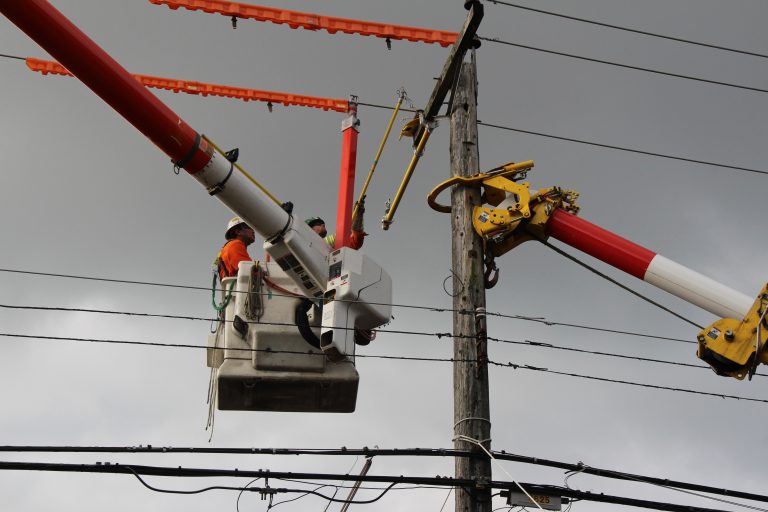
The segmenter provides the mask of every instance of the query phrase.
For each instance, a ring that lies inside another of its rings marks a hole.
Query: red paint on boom
[[[548,235],[605,262],[642,280],[650,263],[657,254],[651,251],[572,214],[558,209],[553,214],[548,224]]]
[[[61,13],[45,0],[14,0],[0,2],[0,10],[4,15],[41,46],[156,145],[174,161],[178,161],[192,154],[185,168],[190,173],[198,172],[207,164],[211,157],[204,140],[200,143],[200,147],[192,153],[197,133],[176,114],[150,92],[111,57]]]
[[[355,179],[358,131],[355,124],[356,120],[356,105],[350,103],[350,115],[345,121],[346,126],[342,133],[342,147],[339,189],[337,209],[335,249],[350,246],[351,224],[353,209],[353,199]]]

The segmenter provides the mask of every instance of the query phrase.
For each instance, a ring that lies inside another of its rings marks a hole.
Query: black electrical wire
[[[0,57],[12,59],[22,60],[26,60],[26,58],[24,57],[17,56],[5,54],[0,54]]]
[[[191,491],[166,489],[156,487],[149,484],[130,466],[123,466],[132,474],[147,488],[155,492],[186,495],[197,494],[214,490],[224,490],[244,492],[257,492],[263,495],[272,495],[280,493],[299,493],[305,495],[311,494],[317,496],[334,503],[369,504],[377,501],[383,497],[388,491],[394,487],[398,483],[392,483],[382,491],[380,495],[372,499],[366,500],[347,500],[330,497],[317,492],[316,490],[329,485],[321,486],[314,490],[267,487],[245,487],[223,486],[211,486]]]
[[[768,171],[724,164],[714,162],[662,154],[653,152],[593,142],[527,130],[520,129],[509,127],[478,121],[478,124],[495,128],[549,138],[582,144],[640,154],[662,158],[717,167],[763,174],[768,174]],[[110,280],[112,282],[134,284],[145,284],[159,286],[164,286],[174,288],[185,288],[210,290],[206,287],[193,287],[132,281],[118,280]],[[360,106],[389,110],[394,110],[394,107],[378,104],[363,102],[356,103]],[[26,58],[9,55],[4,55],[0,54],[0,56],[16,59],[24,60]],[[38,275],[47,275],[61,277],[71,277],[71,276],[42,273],[38,273]],[[401,108],[400,110],[406,112],[417,112],[413,109]],[[4,270],[0,269],[0,271],[10,272],[12,270]],[[502,41],[493,41],[498,42],[502,43]]]
[[[704,326],[700,325],[636,291],[612,278],[606,274],[585,263],[574,256],[559,248],[542,238],[537,238],[541,243],[554,251],[579,265],[593,273],[645,301],[689,324],[703,331]]]
[[[551,349],[571,352],[633,360],[644,362],[663,364],[693,368],[710,370],[710,366],[692,364],[666,360],[625,355],[613,353],[597,351],[560,346],[545,342],[540,342],[528,340],[519,341],[500,339],[488,336],[487,340],[506,344],[510,344]]]
[[[475,451],[439,448],[346,448],[329,449],[315,448],[280,448],[230,447],[226,448],[200,447],[175,447],[167,446],[159,447],[148,445],[146,446],[0,446],[0,453],[136,453],[169,454],[174,453],[235,455],[308,456],[422,457],[487,458],[484,453]],[[576,464],[542,458],[509,453],[503,450],[491,451],[494,459],[525,464],[555,468],[567,471],[588,474],[604,478],[633,481],[648,484],[768,503],[768,495],[752,493],[724,488],[625,472],[590,466],[580,462]],[[294,479],[282,478],[286,481],[298,481]],[[356,475],[350,475],[351,480]],[[382,490],[378,487],[373,489]]]
[[[357,104],[359,106],[363,106],[387,110],[394,110],[394,107],[386,105],[367,103],[358,101]],[[399,110],[405,112],[416,113],[418,110],[401,107]]]
[[[561,136],[489,123],[478,120],[478,125],[509,131],[575,143],[638,154],[673,160],[686,162],[727,169],[743,171],[760,174],[768,174],[768,171],[757,169],[720,163],[677,156],[613,145]],[[382,105],[366,103],[359,103],[359,105],[383,109],[394,110],[393,107]]]
[[[528,340],[521,341],[497,338],[488,336],[487,340],[499,343],[546,348],[550,349],[631,360],[709,370],[709,366],[672,361],[619,354],[599,351],[595,351],[555,345],[551,343]],[[134,316],[212,322],[222,321],[215,318],[128,312],[79,308],[48,307],[36,306],[14,306],[0,303],[0,309],[29,310],[55,311],[66,312],[80,312]],[[439,336],[454,337],[448,333],[434,333],[413,331],[376,330],[376,332],[396,334],[418,335],[434,337]],[[263,322],[254,321],[243,321],[248,324],[259,325],[296,326],[291,323]],[[768,375],[758,373],[757,376],[764,377]],[[340,328],[344,330],[353,330],[353,328]]]
[[[516,319],[541,323],[549,325],[569,327],[634,336],[638,337],[689,343],[696,343],[688,340],[628,331],[609,329],[585,325],[552,321],[543,318],[520,315],[511,315],[494,312],[487,312],[487,316],[496,316],[502,318]],[[63,278],[110,282],[115,282],[123,284],[131,284],[178,288],[210,292],[210,287],[202,287],[130,280],[120,280],[78,275],[43,273],[39,272],[0,268],[0,272]],[[473,315],[475,312],[442,307],[389,303],[372,303],[374,304],[436,312],[455,312]],[[111,313],[108,311],[91,309],[61,308],[65,310],[100,313]],[[156,316],[151,314],[123,312],[119,313],[114,314],[121,314],[141,316]],[[199,317],[178,317],[194,320],[199,320]],[[177,318],[171,315],[156,315],[160,317]],[[276,293],[271,294],[275,296],[287,296]],[[346,302],[340,299],[335,299],[341,302]],[[6,304],[8,308],[13,307]],[[54,310],[59,308],[50,308]]]
[[[577,139],[538,132],[478,121],[478,125],[509,131],[532,135],[581,144],[633,153],[686,162],[734,170],[744,171],[759,174],[768,175],[768,171],[719,163],[676,156],[612,145]]]
[[[127,465],[107,463],[99,464],[76,464],[0,461],[0,470],[30,471],[79,472],[107,474],[131,474],[137,477],[144,475],[175,477],[222,477],[269,478],[277,479],[296,478],[307,480],[354,480],[372,482],[383,482],[391,484],[386,490],[399,483],[434,485],[448,487],[476,488],[480,483],[475,479],[464,479],[445,477],[421,477],[364,475],[341,475],[310,473],[292,473],[258,470],[257,471]],[[714,509],[642,500],[574,490],[559,486],[519,483],[525,488],[536,494],[548,494],[584,500],[627,505],[674,512],[728,512]],[[306,493],[306,489],[293,489],[265,487],[252,487],[212,486],[194,491],[178,491],[166,489],[154,488],[139,478],[145,486],[155,491],[179,494],[194,494],[217,489],[224,490],[258,492],[266,497],[279,493]],[[517,489],[517,482],[491,481],[482,483],[492,489]],[[318,493],[323,499],[344,503],[370,503],[382,497],[386,491],[375,499],[350,501],[331,498]]]
[[[676,37],[651,32],[597,21],[545,10],[511,3],[500,0],[487,0],[495,4],[507,6],[557,17],[599,26],[658,38],[678,42],[740,54],[764,58],[768,58],[768,55],[752,51],[742,50]]]
[[[521,320],[540,323],[549,326],[558,326],[574,328],[594,331],[638,337],[666,341],[672,341],[689,344],[696,344],[696,342],[691,340],[679,338],[661,336],[644,333],[591,326],[586,325],[551,321],[544,318],[533,317],[521,315],[512,315],[499,313],[487,312],[486,315],[503,318]]]
[[[498,38],[486,37],[479,37],[480,40],[504,45],[526,49],[585,61],[651,73],[671,77],[739,89],[757,92],[768,93],[768,89],[761,88],[725,82],[713,80],[697,77],[637,66],[629,65],[618,62],[599,59],[535,47],[507,41]]]
[[[505,363],[494,361],[482,361],[475,359],[438,358],[428,357],[394,356],[361,354],[356,354],[353,358],[363,358],[406,361],[463,363],[474,364],[487,362],[491,366],[521,370],[527,370],[586,379],[668,391],[681,392],[692,394],[760,403],[768,403],[768,400],[716,393],[704,392],[696,390],[640,383],[557,371],[525,364]],[[88,338],[65,337],[0,333],[0,337],[62,341],[82,341],[94,343],[153,346],[171,348],[209,349],[209,347],[190,344],[181,344]],[[301,354],[306,355],[307,351],[294,351],[239,348],[237,349],[227,349],[248,352],[268,352],[274,354]],[[454,336],[449,333],[436,333],[435,336],[442,337],[456,337],[471,338],[468,336]],[[324,353],[317,356],[324,357]]]

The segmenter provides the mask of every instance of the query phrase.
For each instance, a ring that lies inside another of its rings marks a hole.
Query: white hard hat
[[[245,222],[239,217],[234,217],[228,222],[227,227],[225,234],[225,238],[229,240],[230,231],[234,228]]]

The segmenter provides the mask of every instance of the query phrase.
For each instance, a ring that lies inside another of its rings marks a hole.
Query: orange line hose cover
[[[431,29],[349,19],[275,8],[218,0],[149,0],[152,4],[165,5],[174,10],[180,7],[194,11],[199,10],[209,13],[215,13],[238,18],[272,22],[276,24],[285,24],[294,29],[301,27],[308,30],[325,30],[332,34],[339,32],[416,42],[435,43],[443,47],[451,46],[457,41],[458,33]]]
[[[321,109],[326,111],[330,110],[345,113],[349,111],[349,102],[343,99],[325,98],[237,87],[144,75],[134,74],[133,76],[146,87],[173,91],[175,94],[180,92],[205,96],[216,96],[240,99],[244,101],[259,101],[288,106],[301,106]],[[57,62],[26,57],[26,65],[33,71],[39,72],[44,75],[51,74],[67,76],[74,76],[65,68]]]

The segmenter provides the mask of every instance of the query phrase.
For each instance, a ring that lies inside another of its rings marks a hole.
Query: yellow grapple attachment
[[[747,376],[751,379],[760,363],[768,364],[768,353],[765,348],[768,337],[768,284],[766,284],[746,316],[741,320],[726,318],[720,319],[699,333],[697,354],[699,358],[708,363],[718,375],[729,376],[741,380]]]
[[[533,160],[517,163],[511,162],[482,173],[469,177],[455,176],[443,182],[433,189],[428,196],[427,201],[431,208],[437,211],[446,213],[451,211],[450,206],[437,203],[437,197],[445,189],[456,184],[481,186],[483,190],[482,199],[484,205],[473,208],[473,226],[478,235],[483,239],[487,249],[495,256],[500,256],[525,241],[531,240],[535,237],[544,238],[547,221],[557,207],[573,213],[578,213],[579,209],[575,202],[579,195],[576,191],[552,187],[531,193],[529,182],[520,182],[534,166]]]

